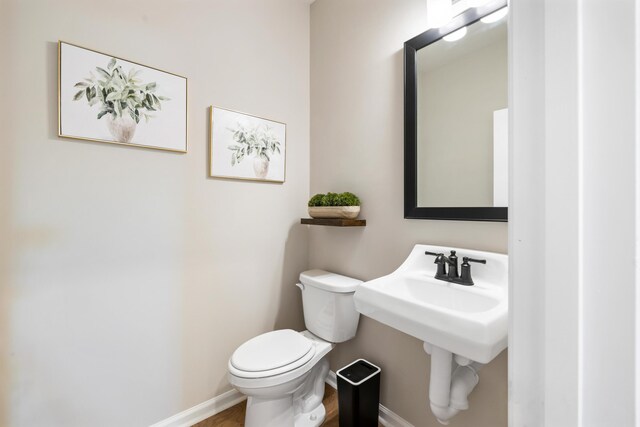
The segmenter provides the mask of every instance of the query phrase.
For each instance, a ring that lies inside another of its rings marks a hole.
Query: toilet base
[[[303,413],[299,414],[295,417],[294,426],[297,427],[317,427],[321,425],[324,420],[326,416],[326,411],[324,406],[325,405],[321,404],[309,413]]]
[[[313,341],[315,348],[315,355],[307,364],[292,371],[275,376],[255,378],[238,377],[229,372],[229,382],[239,391],[248,396],[245,417],[245,427],[319,427],[325,419],[326,411],[323,402],[325,387],[325,383],[329,370],[328,354],[335,345],[319,338],[307,331],[299,333]]]
[[[249,396],[247,402],[247,408],[245,416],[245,427],[257,427],[262,426],[267,427],[290,426],[294,427],[294,416],[292,395],[290,394],[278,399],[270,398],[266,399]]]
[[[319,427],[325,419],[326,411],[322,402],[324,394],[324,385],[329,369],[328,357],[322,357],[311,370],[300,377],[274,388],[264,389],[262,394],[256,390],[240,389],[249,394],[245,418],[245,427]]]

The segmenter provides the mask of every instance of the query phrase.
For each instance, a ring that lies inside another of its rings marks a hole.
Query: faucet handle
[[[436,257],[434,263],[444,263],[445,258],[443,253],[436,253],[428,251],[425,251],[425,255],[431,255]]]
[[[467,264],[470,262],[485,264],[486,264],[486,260],[475,259],[468,257],[463,257],[463,263]]]

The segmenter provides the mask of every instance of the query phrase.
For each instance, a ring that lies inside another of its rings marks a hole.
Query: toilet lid
[[[287,367],[289,371],[302,365],[313,357],[313,343],[301,334],[295,331],[287,329],[270,332],[260,335],[242,344],[233,354],[229,363],[238,370],[249,373],[260,373],[266,371],[281,370],[277,368]]]

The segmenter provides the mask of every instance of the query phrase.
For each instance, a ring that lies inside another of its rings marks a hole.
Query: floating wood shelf
[[[324,218],[320,219],[310,218],[301,218],[301,224],[314,225],[330,226],[345,227],[359,227],[366,226],[366,220],[362,219],[333,219]]]

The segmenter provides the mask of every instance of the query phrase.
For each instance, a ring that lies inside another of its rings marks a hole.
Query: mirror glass
[[[504,17],[494,22],[485,22],[481,20],[417,50],[415,58],[417,111],[416,118],[416,191],[418,207],[507,207],[508,174],[507,135],[508,78],[507,19]],[[457,40],[448,41],[465,30],[467,34]]]

